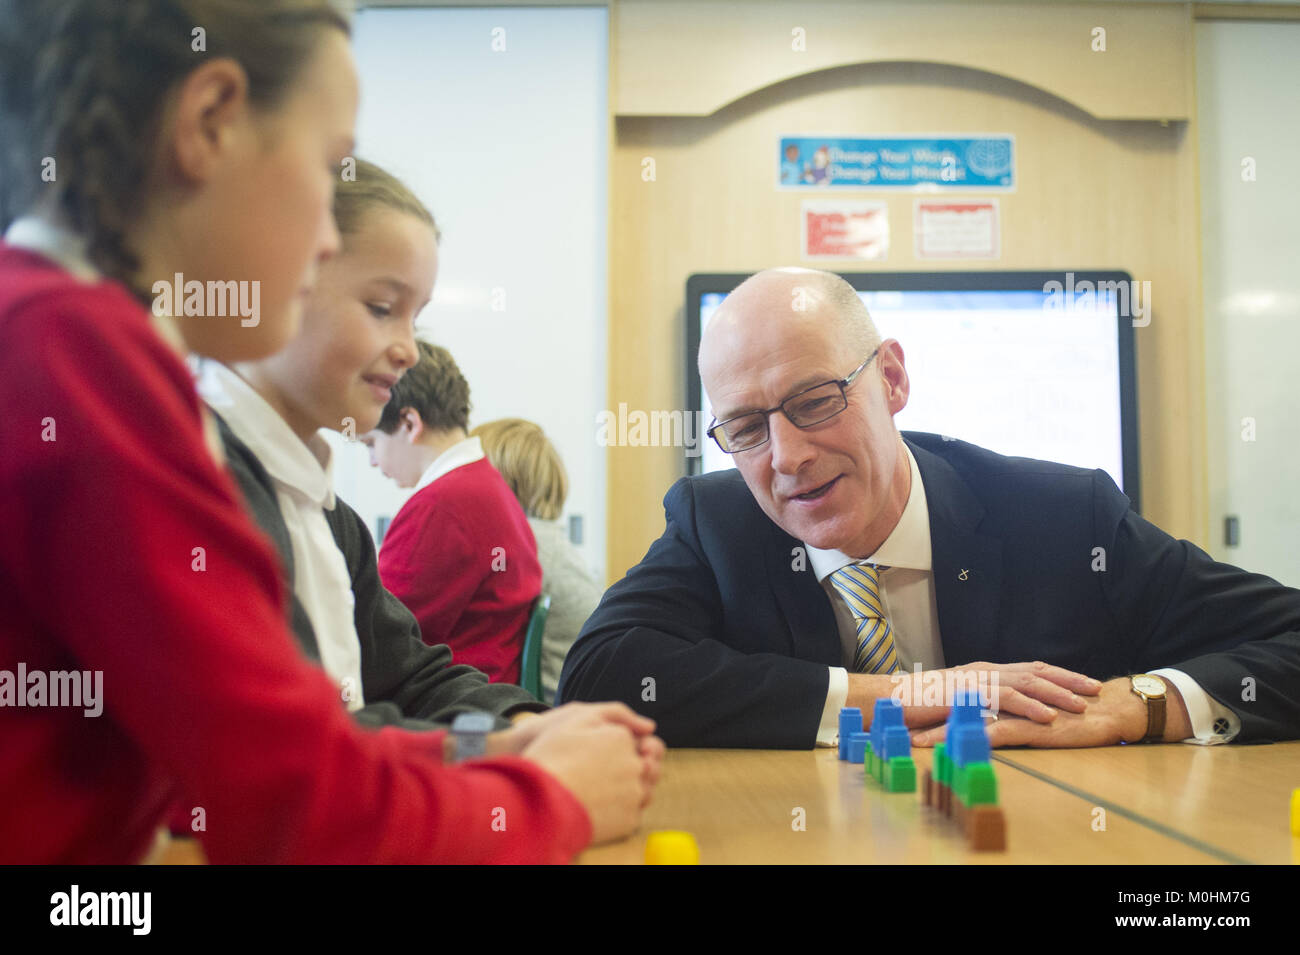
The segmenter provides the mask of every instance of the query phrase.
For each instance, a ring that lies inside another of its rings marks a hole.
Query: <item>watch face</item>
[[[1164,696],[1166,689],[1164,681],[1154,676],[1145,674],[1132,677],[1132,686],[1143,694],[1149,696]]]
[[[471,712],[457,715],[452,724],[452,731],[456,733],[481,733],[485,734],[492,731],[495,725],[493,717],[489,714],[484,712]]]

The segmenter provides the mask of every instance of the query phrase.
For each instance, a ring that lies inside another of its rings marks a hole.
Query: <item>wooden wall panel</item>
[[[867,62],[930,62],[988,70],[1048,91],[1101,119],[1186,119],[1191,115],[1188,76],[1182,66],[1190,44],[1190,19],[1184,5],[1128,3],[887,2],[883,0],[825,0],[797,3],[786,0],[619,0],[611,6],[618,69],[612,93],[612,110],[618,115],[706,115],[771,84],[824,69]],[[1104,29],[1105,52],[1093,50],[1094,29]]]
[[[695,271],[743,271],[801,263],[797,214],[807,192],[779,192],[774,186],[774,139],[784,133],[904,134],[911,132],[1010,132],[1018,138],[1018,191],[1001,195],[1003,258],[973,266],[1002,269],[1122,268],[1151,283],[1154,306],[1151,325],[1137,329],[1144,513],[1171,533],[1205,543],[1206,502],[1204,376],[1198,275],[1195,138],[1187,123],[1103,121],[1041,89],[979,70],[922,63],[883,63],[818,72],[770,86],[706,117],[618,117],[611,165],[610,408],[661,410],[685,408],[683,306],[685,277]],[[685,468],[680,448],[629,447],[610,449],[608,577],[617,580],[663,530],[662,495]],[[940,269],[945,264],[915,261],[912,252],[912,193],[837,191],[836,196],[883,199],[889,203],[892,235],[889,261],[865,267],[846,263],[844,269]],[[642,160],[655,159],[656,181],[642,181]],[[630,43],[624,36],[616,43],[621,74]],[[917,4],[914,21],[921,22],[927,5]],[[1014,374],[1014,369],[989,369],[990,374]]]

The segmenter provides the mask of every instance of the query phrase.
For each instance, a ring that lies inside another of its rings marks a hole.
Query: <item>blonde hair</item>
[[[336,184],[333,205],[333,213],[340,233],[346,246],[346,239],[361,230],[364,217],[369,212],[385,208],[410,215],[432,228],[437,242],[441,242],[441,232],[432,214],[416,195],[398,178],[381,167],[363,159],[355,158],[355,175]]]
[[[567,496],[568,482],[564,465],[557,451],[538,425],[525,419],[507,418],[481,424],[471,431],[469,435],[479,437],[489,461],[502,475],[528,516],[545,520],[554,520],[560,516]]]

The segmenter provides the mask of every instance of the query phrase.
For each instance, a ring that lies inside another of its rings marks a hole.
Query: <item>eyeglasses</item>
[[[755,448],[767,442],[770,436],[768,416],[780,410],[795,427],[805,429],[823,422],[845,410],[848,404],[846,391],[878,354],[878,348],[846,378],[826,382],[813,386],[787,398],[779,405],[770,409],[745,413],[712,425],[706,432],[725,454],[733,454]]]

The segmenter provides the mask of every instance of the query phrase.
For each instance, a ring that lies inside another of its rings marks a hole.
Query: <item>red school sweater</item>
[[[454,663],[473,665],[494,682],[519,683],[524,638],[532,607],[541,590],[542,577],[534,536],[519,502],[502,477],[486,458],[452,469],[410,497],[389,525],[377,562],[384,585],[408,607],[418,620],[423,641],[428,645],[447,644],[452,649]]]
[[[453,767],[440,764],[444,734],[363,730],[352,722],[328,678],[300,655],[287,628],[274,554],[239,506],[236,486],[205,447],[198,399],[186,366],[155,332],[144,309],[116,283],[81,284],[45,258],[0,243],[0,634],[0,714],[0,863],[119,863],[140,860],[172,803],[203,810],[206,828],[195,833],[211,862],[528,862],[568,860],[590,840],[590,819],[575,797],[547,772],[516,756]],[[84,707],[38,705],[31,673],[85,671],[100,674],[102,715],[86,716]],[[29,677],[23,707],[12,692],[20,669]],[[492,831],[496,806],[506,812],[506,831]]]

